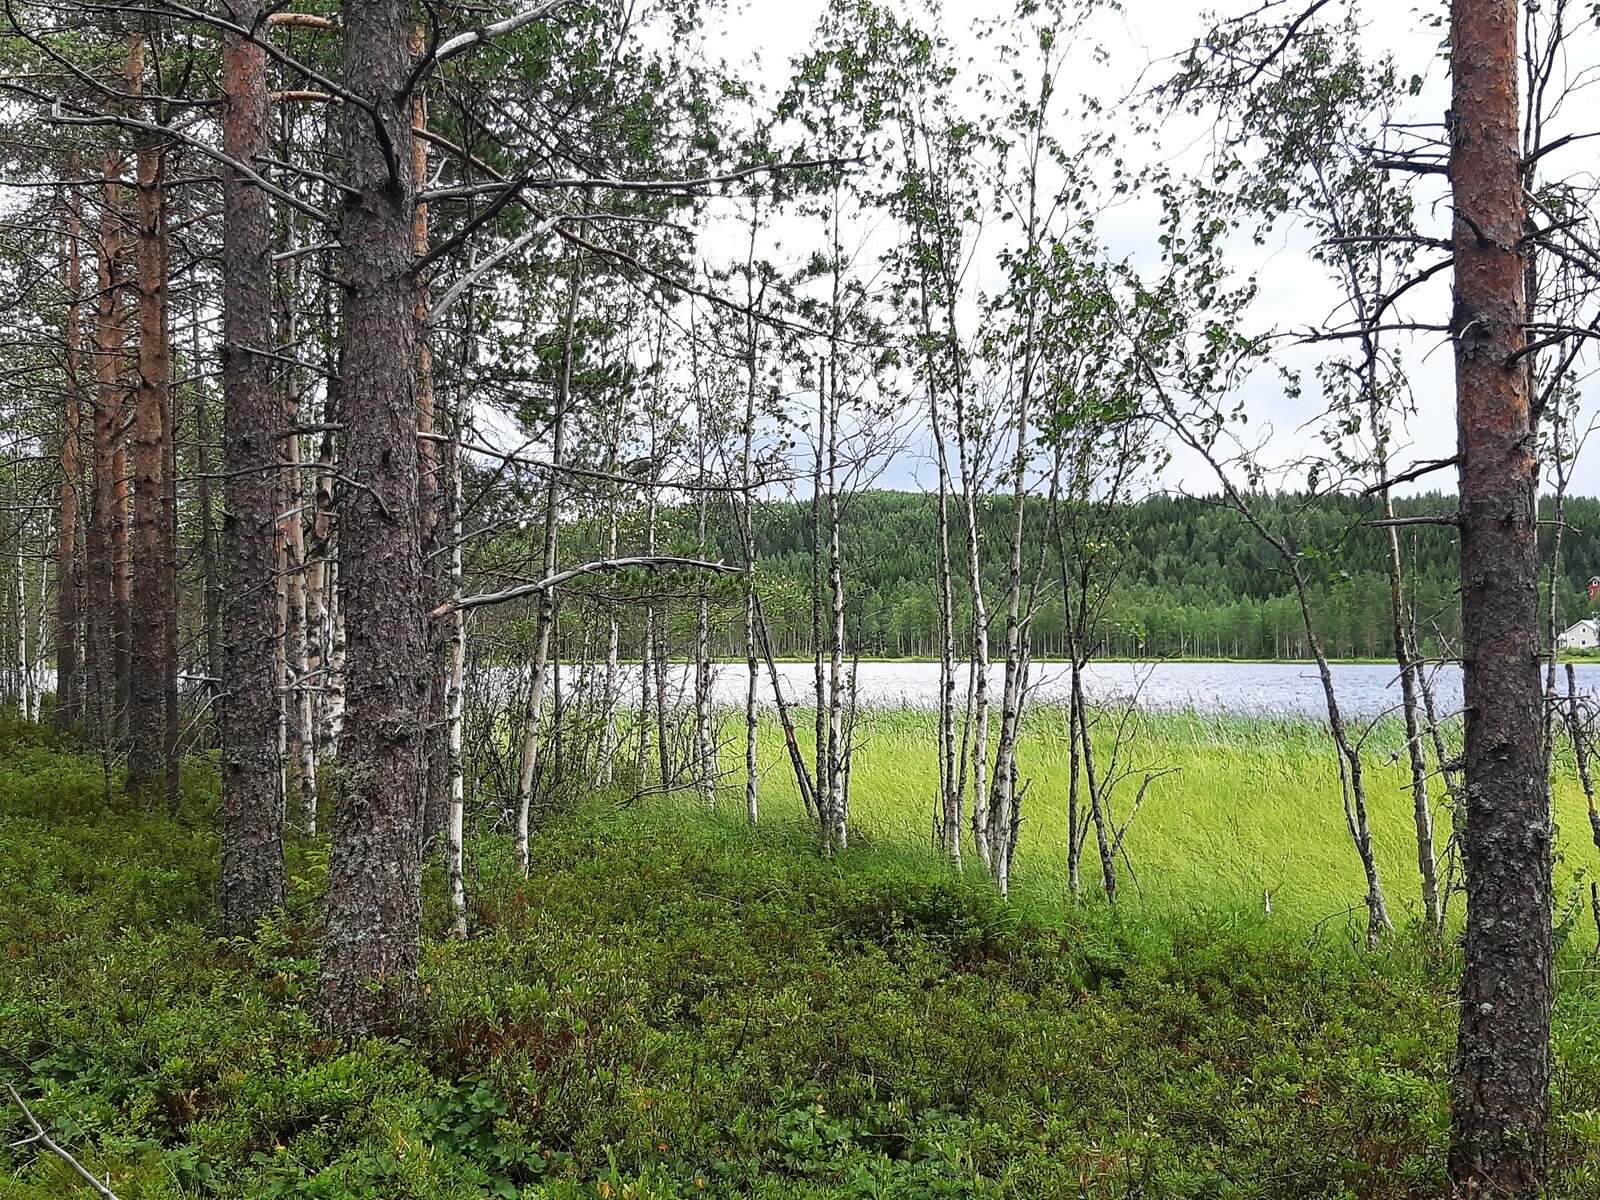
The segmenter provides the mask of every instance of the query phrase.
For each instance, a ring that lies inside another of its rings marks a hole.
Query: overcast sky
[[[1081,66],[1082,76],[1068,81],[1073,91],[1109,96],[1125,93],[1142,77],[1158,77],[1164,60],[1181,51],[1206,27],[1206,16],[1185,0],[1124,0],[1122,13],[1102,15],[1094,27],[1094,38],[1109,54],[1105,67]],[[1261,290],[1255,313],[1257,328],[1300,329],[1321,324],[1339,302],[1323,268],[1307,257],[1308,240],[1288,230],[1264,248],[1242,241],[1234,257],[1238,271],[1257,275]],[[1365,6],[1365,37],[1373,54],[1390,52],[1405,75],[1420,75],[1426,81],[1409,117],[1414,120],[1440,120],[1448,104],[1448,74],[1439,52],[1442,33],[1429,20],[1444,11],[1443,2],[1415,4],[1402,0]],[[804,47],[824,7],[823,0],[752,0],[721,24],[711,46],[732,60],[758,55],[763,64],[757,76],[779,89],[787,77],[789,59]],[[1436,336],[1403,344],[1418,411],[1395,462],[1449,457],[1454,452],[1453,361],[1449,345]],[[1313,387],[1299,400],[1286,399],[1275,377],[1261,376],[1246,391],[1255,429],[1271,427],[1273,454],[1288,462],[1316,440],[1305,427],[1321,408]],[[1111,255],[1154,264],[1157,208],[1152,197],[1138,197],[1106,214],[1099,227]],[[1153,157],[1182,166],[1201,163],[1210,130],[1203,124],[1181,121],[1162,130],[1159,146],[1122,147],[1130,158]],[[975,18],[996,16],[1011,0],[945,0],[945,30],[957,47],[976,49],[978,44],[967,31]],[[1442,276],[1438,285],[1418,294],[1412,311],[1442,318],[1449,306],[1449,289]],[[1169,485],[1209,491],[1203,465],[1179,460],[1166,481]],[[1599,447],[1577,471],[1577,491],[1600,492]],[[921,481],[917,463],[907,460],[883,480],[891,486],[915,486]],[[1585,99],[1566,119],[1600,129],[1600,107]],[[1308,373],[1316,354],[1308,350],[1288,353],[1290,361]],[[1255,6],[1258,0],[1221,0],[1219,10],[1234,13]],[[1453,471],[1431,476],[1426,485],[1454,488]]]

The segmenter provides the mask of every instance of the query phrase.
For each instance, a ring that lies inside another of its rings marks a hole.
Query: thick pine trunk
[[[1527,373],[1517,358],[1524,345],[1524,210],[1517,77],[1519,5],[1512,0],[1453,0],[1452,15],[1451,177],[1455,208],[1455,336],[1458,416],[1465,725],[1464,826],[1460,833],[1467,909],[1449,1176],[1453,1196],[1542,1197],[1547,1175],[1552,984],[1552,823],[1542,748],[1538,652],[1535,436],[1530,427]]]
[[[281,421],[268,351],[272,345],[271,219],[266,194],[234,172],[225,169],[222,375],[224,466],[222,556],[226,584],[222,598],[222,842],[221,909],[225,926],[245,930],[282,904],[284,895],[283,827],[284,807],[277,750],[278,704],[275,687],[277,449],[274,438]],[[269,109],[264,50],[234,37],[225,47],[223,65],[223,146],[232,159],[246,163],[268,153]],[[254,6],[240,17],[250,24],[260,10]]]
[[[372,0],[344,8],[345,85],[373,108],[347,103],[344,112],[345,194],[341,235],[344,280],[343,369],[340,390],[340,482],[336,489],[346,643],[344,724],[337,770],[320,985],[321,1021],[330,1035],[351,1036],[393,1029],[415,1010],[421,912],[420,875],[425,798],[427,733],[433,675],[424,611],[418,440],[411,111],[404,90],[411,68],[409,6],[400,0]]]
[[[166,279],[167,261],[164,218],[164,155],[148,137],[141,137],[136,156],[138,376],[133,427],[134,502],[131,544],[132,583],[128,785],[131,790],[145,789],[164,776],[163,759],[166,746],[166,615],[175,610],[177,598],[167,590],[176,580],[167,567],[166,507],[169,421],[168,417],[170,366]],[[129,92],[138,92],[144,69],[143,36],[132,36],[125,72]]]

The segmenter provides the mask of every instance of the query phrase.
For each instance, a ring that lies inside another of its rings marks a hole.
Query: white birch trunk
[[[988,808],[987,767],[989,717],[988,672],[990,661],[988,642],[988,616],[983,587],[979,525],[979,486],[975,451],[969,447],[966,404],[959,390],[956,396],[957,441],[967,529],[968,580],[972,609],[972,639],[968,715],[971,733],[970,745],[964,751],[970,755],[973,800],[972,825],[978,852],[984,864],[992,871],[994,867]]]
[[[716,808],[716,778],[718,771],[712,725],[712,665],[711,660],[708,583],[702,577],[697,586],[696,620],[695,731],[698,781],[703,802],[710,808]],[[699,477],[704,482],[706,475],[705,404],[697,404],[697,456]],[[702,550],[706,545],[708,526],[708,494],[702,490],[698,495],[697,518],[697,541]]]
[[[746,562],[746,585],[744,630],[747,676],[745,715],[745,798],[748,823],[754,826],[759,822],[759,769],[758,758],[759,712],[758,706],[759,674],[755,565],[756,553],[753,529],[752,463],[755,387],[752,369],[746,409],[742,472],[743,502],[741,513],[741,531]]]
[[[829,539],[828,584],[831,607],[829,681],[828,748],[829,792],[832,800],[833,840],[837,849],[846,849],[848,838],[849,797],[845,782],[845,758],[848,752],[844,728],[844,658],[845,624],[840,525],[837,431],[840,405],[837,356],[831,368],[828,432],[828,480],[827,503]]]
[[[17,652],[16,667],[19,713],[24,720],[30,720],[32,712],[31,666],[28,649],[28,615],[26,579],[26,561],[24,528],[19,526],[17,533],[15,596],[17,620]]]
[[[463,749],[464,686],[467,642],[467,611],[457,608],[452,614],[452,634],[449,682],[446,700],[447,741],[449,760],[449,804],[446,826],[446,859],[450,896],[452,938],[463,940],[468,932],[464,872],[464,835],[465,767]],[[453,493],[450,575],[452,601],[459,601],[463,591],[463,496],[461,472],[460,435],[463,424],[471,419],[467,412],[458,412],[454,428],[455,435],[447,451],[450,455],[449,476]],[[461,403],[465,407],[470,401],[463,395]]]
[[[617,739],[617,713],[619,697],[619,670],[620,628],[614,610],[610,609],[607,618],[607,649],[603,688],[603,710],[597,750],[597,783],[607,786],[613,782],[615,773],[615,751]],[[608,558],[615,559],[618,551],[618,517],[615,496],[608,501]]]
[[[35,634],[32,670],[32,710],[30,720],[37,722],[43,718],[42,703],[46,687],[47,647],[49,643],[49,605],[51,560],[48,554],[41,557],[35,613]],[[55,540],[55,521],[52,517],[47,527],[45,545],[50,546]]]

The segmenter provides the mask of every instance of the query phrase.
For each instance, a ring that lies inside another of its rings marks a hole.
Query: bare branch
[[[103,1200],[119,1200],[114,1192],[91,1173],[70,1153],[51,1138],[14,1087],[7,1081],[6,1089],[35,1133],[23,1142],[36,1142],[57,1156],[76,1172]]]
[[[581,577],[638,568],[654,570],[673,568],[693,569],[721,575],[742,574],[743,568],[728,567],[724,563],[672,556],[643,556],[595,561],[554,574],[545,579],[524,584],[500,592],[480,594],[445,603],[428,614],[429,619],[436,620],[453,612],[512,601],[545,592]]]

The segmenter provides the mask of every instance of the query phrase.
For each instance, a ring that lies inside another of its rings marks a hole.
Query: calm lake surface
[[[1141,706],[1153,711],[1191,710],[1206,713],[1326,718],[1326,707],[1314,663],[1142,663],[1108,662],[1092,664],[1085,676],[1091,700],[1108,701],[1137,695]],[[939,667],[931,663],[862,663],[859,668],[859,701],[863,706],[933,708],[937,703]],[[1395,666],[1382,664],[1334,664],[1332,670],[1341,705],[1347,715],[1373,717],[1397,706],[1401,698]],[[1069,688],[1067,667],[1047,662],[1033,666],[1034,703],[1064,702]],[[792,704],[806,706],[814,695],[813,667],[808,663],[779,663],[785,698]],[[720,664],[715,668],[714,695],[718,706],[738,706],[744,702],[746,679],[743,664]],[[1459,668],[1436,668],[1436,697],[1442,714],[1454,713],[1462,703]],[[1600,662],[1577,665],[1579,687],[1586,691],[1600,690]],[[684,669],[673,667],[670,688],[687,690],[693,683]],[[763,668],[760,689],[761,705],[772,706],[771,680]],[[636,687],[637,667],[622,667],[624,696]],[[997,696],[1004,674],[996,667],[990,674],[991,694]],[[957,683],[964,696],[967,672],[963,666]]]

